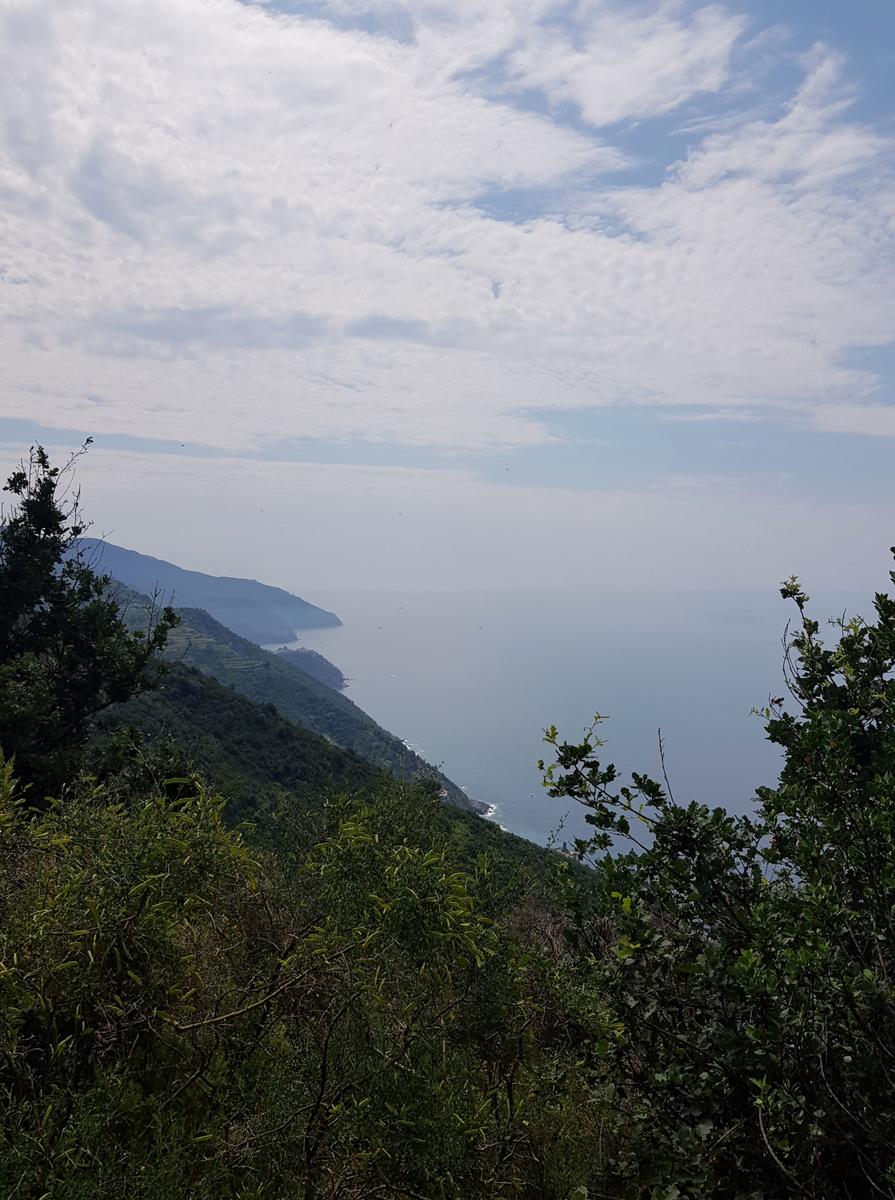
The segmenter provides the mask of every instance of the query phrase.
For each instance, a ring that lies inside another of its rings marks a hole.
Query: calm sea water
[[[790,609],[772,595],[662,600],[521,595],[425,594],[354,591],[326,596],[326,605],[341,615],[343,628],[301,633],[300,643],[324,653],[351,678],[347,694],[384,726],[402,738],[474,796],[495,806],[495,819],[513,831],[543,843],[565,821],[559,841],[585,832],[581,812],[545,795],[535,763],[546,752],[541,740],[544,727],[554,722],[569,739],[578,735],[597,711],[605,715],[606,756],[620,768],[659,774],[657,731],[662,728],[670,780],[678,802],[693,798],[741,812],[749,809],[756,786],[776,780],[780,757],[765,740],[761,720],[749,712],[782,691],[780,638]]]

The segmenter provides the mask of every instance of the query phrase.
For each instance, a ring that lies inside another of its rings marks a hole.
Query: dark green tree
[[[77,773],[88,729],[97,713],[153,685],[160,669],[158,655],[176,618],[172,610],[154,605],[148,627],[135,633],[126,629],[108,577],[95,572],[79,550],[79,540],[85,529],[73,476],[76,463],[89,442],[61,468],[52,465],[44,448],[37,445],[4,486],[15,501],[0,530],[0,749],[15,762],[16,775],[34,803],[54,794]]]

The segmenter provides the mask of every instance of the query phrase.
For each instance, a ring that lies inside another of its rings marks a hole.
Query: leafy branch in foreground
[[[578,845],[582,854],[601,853],[596,901],[570,889],[566,902],[576,932],[578,969],[611,998],[626,1033],[605,1063],[619,1099],[615,1176],[640,1179],[639,1195],[703,1197],[895,1197],[895,1108],[886,1100],[895,1090],[895,599],[876,594],[873,621],[840,618],[835,645],[825,645],[797,579],[780,589],[798,608],[798,623],[787,641],[787,672],[793,712],[776,699],[763,711],[769,740],[783,748],[785,761],[777,788],[760,788],[755,818],[697,804],[677,805],[663,786],[643,775],[621,786],[614,765],[601,763],[596,726],[578,743],[561,742],[555,729],[546,731],[557,757],[544,776],[550,795],[578,800],[596,832]],[[627,837],[636,847],[626,853],[611,849]]]

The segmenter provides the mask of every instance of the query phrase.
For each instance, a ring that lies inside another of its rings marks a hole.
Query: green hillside
[[[435,779],[445,791],[450,802],[469,811],[484,811],[484,806],[466,796],[461,789],[378,724],[349,699],[273,654],[230,631],[203,610],[179,609],[181,624],[170,634],[167,658],[197,668],[256,703],[271,704],[285,717],[347,749],[402,780],[424,778]],[[128,608],[130,621],[145,621],[146,600],[131,599]]]
[[[304,673],[338,691],[343,691],[347,685],[347,681],[341,670],[320,653],[304,646],[295,648],[285,647],[277,651],[278,657],[288,665],[296,667]]]
[[[274,810],[282,798],[294,813],[318,806],[325,794],[380,786],[389,776],[352,753],[284,718],[270,705],[258,705],[196,669],[182,664],[174,664],[156,689],[137,696],[105,713],[96,724],[93,743],[105,753],[122,726],[135,729],[151,749],[168,748],[183,756],[185,767],[210,783],[228,800],[228,819],[258,821]]]

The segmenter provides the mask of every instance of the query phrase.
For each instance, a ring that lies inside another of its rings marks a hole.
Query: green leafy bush
[[[168,1197],[563,1196],[600,1173],[596,1128],[590,1143],[572,1107],[570,1085],[579,1067],[565,1035],[542,1036],[541,1012],[564,1005],[562,981],[542,947],[485,914],[479,895],[490,896],[487,858],[470,874],[454,865],[436,799],[392,784],[364,802],[343,799],[327,805],[322,839],[311,854],[249,853],[242,833],[221,824],[221,802],[203,791],[174,799],[156,794],[116,804],[84,786],[37,815],[17,803],[7,763],[0,798],[0,1031],[1,1191],[31,1197]],[[564,1139],[577,1156],[556,1154]]]
[[[895,1064],[895,600],[880,593],[874,599],[875,620],[840,620],[836,644],[825,645],[798,582],[791,579],[781,593],[796,603],[799,619],[786,653],[791,710],[777,697],[764,712],[769,739],[783,748],[785,761],[778,787],[760,789],[755,817],[734,817],[722,809],[676,804],[666,788],[641,775],[621,786],[614,765],[601,763],[596,727],[578,744],[561,742],[555,729],[547,732],[557,754],[544,779],[551,794],[581,801],[596,832],[581,852],[606,851],[622,838],[635,840],[636,849],[600,858],[598,898],[587,907],[573,890],[567,900],[577,931],[576,967],[612,1002],[625,1031],[604,1064],[618,1098],[614,1176],[639,1180],[636,1195],[704,1197],[847,1196],[895,1195],[895,1110],[890,1102]]]

